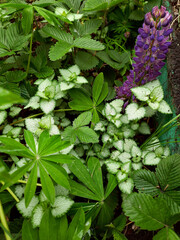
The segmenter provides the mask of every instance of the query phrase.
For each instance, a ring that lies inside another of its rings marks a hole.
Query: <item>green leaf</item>
[[[52,12],[44,8],[38,7],[39,6],[34,6],[34,8],[47,22],[54,26],[59,24],[59,22],[56,18],[56,15]]]
[[[53,217],[50,211],[50,209],[47,209],[43,216],[43,218],[42,218],[39,230],[39,236],[40,240],[48,240],[55,239],[53,240],[57,239],[58,227],[58,220],[55,220],[57,219]]]
[[[38,149],[38,153],[41,157],[44,156],[50,155],[56,153],[57,153],[63,149],[68,147],[70,144],[71,143],[67,142],[61,140],[61,136],[57,135],[56,135],[49,137],[48,138],[48,134],[45,132],[40,135]],[[43,137],[46,136],[47,138],[47,139]],[[42,138],[41,136],[42,134]],[[44,140],[44,144],[43,142]]]
[[[62,58],[65,54],[69,52],[69,51],[72,47],[72,45],[68,43],[61,40],[59,40],[55,45],[51,47],[49,53],[49,57],[51,61],[55,61]]]
[[[29,6],[25,3],[1,3],[0,6],[0,8],[14,8],[18,10],[20,10]]]
[[[104,49],[105,48],[103,44],[102,43],[92,39],[85,37],[81,38],[79,38],[75,39],[74,43],[74,47],[75,47],[91,50],[95,50],[99,51]]]
[[[81,70],[88,70],[92,69],[98,65],[99,61],[97,58],[90,53],[89,53],[82,51],[78,51],[75,57],[75,61],[76,65],[78,65]],[[85,60],[88,59],[88,61]]]
[[[30,175],[28,179],[28,182],[27,182],[24,194],[25,196],[25,204],[27,208],[32,199],[34,195],[36,190],[37,176],[37,164],[36,162],[32,169]]]
[[[176,233],[171,229],[167,227],[162,229],[153,237],[153,240],[178,240],[180,239]]]
[[[71,126],[70,126],[66,128],[65,129],[62,134],[64,140],[66,141],[70,141],[72,145],[73,144],[74,144],[76,140],[77,136],[76,135],[76,129],[75,129]]]
[[[105,199],[108,197],[115,188],[117,185],[117,181],[116,177],[112,174],[108,174],[108,183],[105,193]]]
[[[17,95],[7,90],[0,87],[0,106],[5,105],[3,104],[15,103],[19,103],[24,102],[24,99]]]
[[[32,161],[28,163],[24,166],[20,168],[11,174],[10,173],[10,177],[9,181],[5,182],[5,183],[0,190],[1,191],[2,191],[14,184],[29,170],[34,163],[34,161]]]
[[[7,81],[10,82],[19,82],[25,79],[27,75],[26,73],[20,70],[16,70],[18,71],[8,71],[4,74],[6,78]]]
[[[81,142],[86,143],[95,143],[99,142],[98,137],[98,136],[95,131],[88,127],[81,127],[76,130],[76,135],[79,139]]]
[[[57,2],[54,0],[37,0],[33,2],[32,1],[32,5],[43,7],[46,7],[55,3]]]
[[[90,112],[85,112],[83,113],[82,113],[75,119],[73,123],[73,127],[76,128],[87,125],[90,123],[92,117],[92,113]]]
[[[162,199],[153,199],[153,197],[152,196],[140,193],[134,193],[129,195],[123,203],[122,207],[126,215],[129,216],[129,219],[142,229],[145,229],[150,231],[155,230],[157,230],[165,226],[167,220],[170,216],[170,212],[168,211],[169,207],[168,207],[166,202]]]
[[[96,109],[93,109],[92,123],[95,124],[99,122],[99,117],[98,113]]]
[[[22,229],[22,240],[39,240],[39,237],[38,232],[39,232],[37,228],[35,229],[33,228],[31,223],[30,220],[24,219]]]
[[[57,240],[66,240],[66,238],[68,227],[68,221],[66,215],[62,217],[59,219],[58,235],[58,236]]]
[[[34,154],[27,148],[22,144],[13,139],[6,137],[0,137],[0,141],[6,146],[0,146],[0,151],[8,154],[20,156],[29,158],[33,158],[34,156]]]
[[[73,36],[70,34],[62,30],[58,27],[55,27],[47,25],[46,26],[42,28],[42,31],[53,38],[59,41],[62,41],[70,44],[71,46],[73,43]]]
[[[98,52],[97,51],[96,56],[104,62],[111,66],[113,68],[117,69],[117,70],[121,69],[122,65],[121,64],[114,61],[110,58],[106,51],[100,51],[102,52]]]
[[[157,188],[159,184],[155,175],[153,172],[145,170],[137,170],[139,171],[135,172],[133,179],[134,179],[135,185],[138,190],[143,193],[150,194],[153,196],[155,196],[159,194],[160,193],[160,189]]]
[[[106,81],[103,85],[103,87],[101,93],[97,102],[97,106],[98,105],[107,97],[108,93],[108,84]]]
[[[144,19],[144,11],[138,9],[133,11],[132,11],[130,15],[129,16],[130,21],[131,20],[140,21]]]
[[[67,240],[81,240],[83,236],[85,225],[85,217],[84,213],[82,209],[79,209],[75,216],[74,217],[69,227],[67,234]]]
[[[101,195],[99,193],[99,189],[94,181],[91,176],[89,172],[82,162],[80,161],[82,160],[76,159],[72,164],[68,165],[69,168],[72,173],[84,184],[94,193],[95,193],[96,197],[100,199],[101,201]]]
[[[26,142],[33,152],[34,153],[36,154],[36,146],[33,134],[29,131],[28,130],[24,130],[24,137]]]
[[[55,197],[55,191],[54,186],[51,179],[50,178],[40,161],[39,162],[40,177],[43,191],[46,196],[51,203],[52,204],[54,203]]]
[[[179,179],[180,173],[180,156],[179,154],[175,154],[165,159],[159,163],[156,169],[156,175],[160,184],[162,189],[165,189],[165,187],[168,191],[174,189],[178,187],[180,187],[180,177]]]
[[[74,110],[80,111],[84,111],[92,109],[93,105],[93,103],[91,99],[86,93],[79,89],[73,89],[69,91],[70,95],[73,100],[70,103],[69,101],[69,106]]]
[[[64,163],[68,164],[72,163],[73,160],[74,162],[74,157],[70,155],[60,154],[56,154],[58,155],[54,155],[44,156],[40,158],[43,160],[47,160],[47,161],[59,163],[64,164]]]
[[[99,188],[99,195],[100,193],[102,200],[104,197],[104,192],[103,181],[101,167],[100,163],[98,159],[94,157],[90,157],[88,161],[88,168],[90,172],[91,176],[96,183],[98,188]]]
[[[72,195],[78,196],[84,198],[91,199],[97,201],[99,201],[99,197],[97,197],[94,193],[84,186],[72,180],[70,180],[71,192]]]
[[[92,89],[92,94],[94,102],[97,103],[98,100],[100,96],[102,89],[104,81],[104,78],[103,73],[101,73],[95,78]]]
[[[34,14],[34,10],[32,6],[28,6],[28,7],[23,9],[22,14],[21,22],[24,33],[27,34],[31,32],[32,31],[32,27]]]
[[[55,182],[64,187],[68,189],[70,189],[70,187],[69,183],[67,179],[67,175],[63,168],[59,165],[51,162],[41,160],[41,162],[44,167],[54,180]]]

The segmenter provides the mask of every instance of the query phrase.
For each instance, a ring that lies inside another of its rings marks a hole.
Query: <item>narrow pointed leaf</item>
[[[36,146],[33,134],[29,131],[25,130],[24,133],[25,140],[28,145],[35,154],[36,152]]]

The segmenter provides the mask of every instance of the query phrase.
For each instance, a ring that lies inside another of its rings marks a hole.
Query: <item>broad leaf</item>
[[[73,123],[73,127],[76,128],[87,125],[90,123],[92,117],[92,113],[90,112],[85,112],[83,113],[82,113],[75,119]]]
[[[2,106],[4,104],[15,103],[19,103],[24,102],[24,99],[17,95],[7,90],[0,87],[0,106]]]
[[[74,110],[80,111],[84,111],[92,109],[93,105],[93,103],[90,97],[83,91],[79,89],[73,89],[69,91],[70,95],[73,100],[70,103],[69,101],[69,106]]]
[[[100,50],[99,51],[104,49],[105,47],[102,43],[92,39],[85,37],[83,38],[77,38],[74,42],[74,47],[82,48],[90,50],[98,50],[96,51]]]
[[[171,229],[167,227],[162,229],[153,237],[153,240],[179,240],[179,238],[177,234]]]
[[[81,127],[77,129],[79,130],[76,130],[76,134],[79,139],[82,143],[97,143],[99,142],[98,137],[98,136],[95,131],[90,128],[85,126],[86,127]]]
[[[55,61],[61,59],[65,54],[69,52],[69,51],[72,47],[72,45],[68,43],[61,40],[59,40],[55,45],[51,47],[49,53],[49,57],[51,61]]]
[[[21,22],[24,33],[26,34],[30,33],[31,30],[32,32],[32,28],[34,11],[32,6],[30,6],[28,7],[23,9],[22,13],[22,17]]]
[[[91,54],[84,51],[78,51],[75,57],[75,62],[79,67],[82,70],[88,70],[92,69],[98,65],[99,61],[96,57]],[[88,61],[85,60],[88,59]]]
[[[138,193],[134,193],[130,195],[129,195],[127,199],[123,202],[123,209],[126,215],[129,216],[129,219],[142,229],[145,229],[150,231],[155,230],[157,230],[163,227],[167,224],[167,220],[170,216],[170,212],[168,210],[169,208],[166,202],[162,199],[153,199],[153,197],[149,195]]]

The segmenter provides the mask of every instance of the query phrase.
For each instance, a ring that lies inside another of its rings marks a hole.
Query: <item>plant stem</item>
[[[8,186],[6,189],[15,200],[17,202],[19,202],[20,201],[16,195],[14,193]],[[4,183],[5,182],[1,181],[2,185],[4,185]]]
[[[27,181],[23,180],[18,180],[19,183],[22,183],[27,184]],[[42,187],[42,184],[37,183],[36,186],[38,186]]]
[[[3,207],[1,201],[0,202],[0,220],[5,229],[10,233],[10,232],[7,222],[4,212]],[[11,240],[11,238],[4,230],[5,239],[7,240]]]
[[[33,34],[34,30],[32,25],[32,31],[31,35],[30,44],[29,54],[27,67],[26,72],[28,76],[30,65],[32,52],[32,48],[33,38]],[[34,14],[34,9],[33,11],[33,16]]]

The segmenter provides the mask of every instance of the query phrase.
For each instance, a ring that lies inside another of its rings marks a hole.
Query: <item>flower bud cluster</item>
[[[172,44],[169,40],[169,36],[172,32],[172,28],[170,28],[170,24],[172,20],[172,16],[163,5],[160,9],[156,6],[152,9],[152,13],[150,12],[145,15],[145,19],[142,28],[138,28],[139,35],[138,35],[135,47],[135,53],[136,57],[133,58],[134,62],[132,65],[134,69],[130,71],[130,74],[128,75],[126,80],[121,87],[116,87],[117,97],[124,100],[130,98],[132,94],[130,88],[137,86],[142,85],[157,78],[161,74],[159,71],[166,63],[162,61],[166,58],[167,51],[168,53],[168,47]]]

